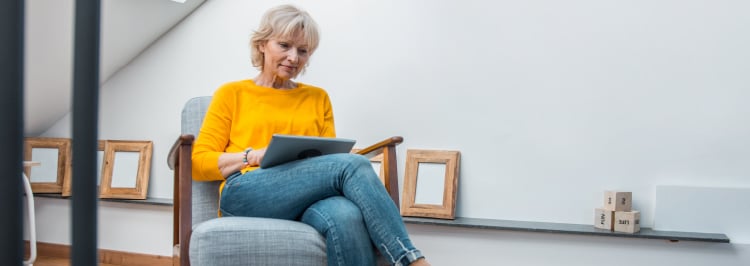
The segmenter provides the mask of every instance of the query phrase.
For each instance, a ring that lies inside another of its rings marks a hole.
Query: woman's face
[[[311,54],[309,50],[308,46],[302,33],[298,33],[287,39],[283,37],[279,38],[273,38],[260,46],[260,50],[264,55],[264,62],[263,71],[267,74],[283,80],[288,80],[297,76],[306,64]]]

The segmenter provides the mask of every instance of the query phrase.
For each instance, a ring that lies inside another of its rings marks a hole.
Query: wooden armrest
[[[193,135],[180,135],[171,148],[168,157],[168,165],[174,172],[174,185],[173,196],[174,200],[173,207],[173,246],[177,248],[174,250],[180,254],[177,256],[173,256],[173,261],[178,263],[182,266],[189,266],[189,258],[188,254],[189,248],[189,242],[192,229],[192,208],[191,203],[192,189],[192,161],[191,157],[192,153],[192,146],[195,139]]]
[[[182,145],[192,145],[192,144],[194,140],[194,136],[189,134],[185,134],[178,137],[178,138],[170,149],[170,151],[168,155],[168,165],[171,170],[174,170],[176,165],[177,165],[178,150],[181,144]]]
[[[399,136],[394,136],[379,142],[363,149],[357,151],[357,154],[363,155],[369,158],[373,157],[381,153],[383,148],[390,146],[395,146],[403,142],[403,138]]]

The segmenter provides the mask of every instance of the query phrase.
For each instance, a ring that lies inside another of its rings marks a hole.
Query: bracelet
[[[249,166],[249,161],[248,163],[247,157],[248,153],[253,150],[250,146],[243,151],[243,157],[242,159],[243,165],[248,166]]]

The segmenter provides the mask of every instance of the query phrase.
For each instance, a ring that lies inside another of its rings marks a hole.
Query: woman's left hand
[[[262,148],[264,149],[253,150],[247,153],[247,161],[250,166],[259,166],[259,165],[265,154],[266,150],[266,148]]]

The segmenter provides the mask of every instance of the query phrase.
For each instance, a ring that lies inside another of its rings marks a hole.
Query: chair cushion
[[[209,220],[195,226],[190,241],[189,251],[191,264],[196,266],[207,265],[327,265],[325,239],[313,228],[301,222],[275,219],[244,217],[223,217]]]

